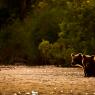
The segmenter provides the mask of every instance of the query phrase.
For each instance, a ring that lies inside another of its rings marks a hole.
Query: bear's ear
[[[79,53],[79,56],[82,56],[82,53]]]
[[[83,58],[86,58],[86,55],[83,55]]]
[[[94,60],[94,55],[93,56],[92,54],[91,59]]]
[[[73,55],[75,54],[71,53],[71,57],[75,56]]]

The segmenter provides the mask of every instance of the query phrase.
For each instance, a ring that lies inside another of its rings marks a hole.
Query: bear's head
[[[72,61],[71,62],[72,67],[73,66],[78,64],[79,65],[83,66],[82,63],[82,57],[83,57],[81,53],[76,54],[74,55],[75,54],[71,54]]]
[[[94,60],[95,56],[91,55],[93,56],[87,55],[83,55],[82,63],[83,63],[84,70],[85,76],[90,77],[91,76],[95,76],[95,58]]]
[[[84,66],[88,66],[91,65],[92,66],[95,61],[94,57],[95,59],[95,56],[94,55],[90,56],[91,55],[83,55],[83,59],[82,62]]]

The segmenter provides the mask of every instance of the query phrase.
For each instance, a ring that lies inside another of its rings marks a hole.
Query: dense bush
[[[95,11],[94,13],[95,7],[95,1],[93,0],[73,0],[75,1],[67,0],[58,0],[60,1],[52,0],[5,0],[1,0],[0,3],[0,63],[5,64],[13,64],[16,62],[24,62],[25,64],[32,65],[46,65],[66,66],[70,66],[70,54],[73,52],[77,53],[81,52],[85,54],[94,54],[95,48],[95,27],[94,29],[95,23]]]

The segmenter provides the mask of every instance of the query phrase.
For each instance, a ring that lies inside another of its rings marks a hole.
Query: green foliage
[[[68,66],[70,62],[70,55],[72,52],[76,52],[77,53],[81,52],[85,54],[93,54],[95,50],[95,46],[94,44],[95,40],[94,35],[95,37],[95,31],[94,33],[95,29],[94,28],[95,24],[94,26],[95,15],[94,11],[95,7],[95,2],[93,0],[89,1],[85,0],[77,2],[77,1],[72,2],[68,0],[69,1],[62,0],[64,1],[56,1],[58,2],[54,1],[53,0],[53,4],[58,4],[56,8],[55,9],[55,7],[51,9],[52,14],[53,13],[56,12],[56,14],[58,17],[58,19],[59,23],[58,21],[61,31],[58,35],[59,37],[57,41],[53,43],[51,51],[51,55],[55,57],[57,59],[58,57],[62,57],[67,60],[65,61]],[[64,11],[56,11],[57,9],[58,8],[64,9],[62,10]],[[59,7],[60,3],[63,7]],[[61,24],[60,21],[59,16],[60,18],[61,16]],[[63,4],[62,2],[63,2],[65,3]],[[60,49],[61,46],[61,51]]]
[[[63,44],[64,43],[62,43],[58,41],[52,44],[48,42],[50,41],[43,40],[39,45],[39,49],[44,59],[48,59],[48,60],[51,65],[62,66],[66,66],[64,55],[65,53],[65,48]]]
[[[76,52],[82,52],[82,53],[86,52],[90,54],[94,53],[93,52],[94,47],[95,49],[94,44],[92,47],[92,39],[94,39],[95,34],[94,30],[95,30],[93,26],[94,26],[95,13],[94,12],[95,7],[95,3],[94,1],[92,5],[92,0],[90,3],[90,0],[88,5],[87,2],[83,1],[80,5],[81,6],[77,6],[73,5],[73,7],[69,9],[69,10],[66,15],[67,15],[63,21],[60,26],[61,26],[61,30],[62,30],[64,35],[64,39],[68,40],[68,42],[70,41],[70,43],[68,43],[68,45],[73,48],[74,48]],[[75,7],[77,8],[74,8]]]
[[[77,53],[81,52],[85,54],[94,54],[95,48],[95,27],[94,29],[95,23],[95,1],[93,0],[58,0],[8,0],[1,0],[0,3],[0,61],[4,63],[12,64],[15,60],[22,60],[28,64],[32,65],[36,65],[53,64],[57,66],[69,66],[70,61],[70,55],[73,51]]]
[[[45,64],[49,65],[49,61],[50,55],[51,43],[50,45],[49,41],[43,40],[42,41],[39,45],[38,49],[40,50],[40,54],[42,55],[42,59],[44,63]]]
[[[46,56],[46,55],[49,51],[50,47],[50,45],[49,41],[47,41],[43,40],[39,46],[39,50]]]

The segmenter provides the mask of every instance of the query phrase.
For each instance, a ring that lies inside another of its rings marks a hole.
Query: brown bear
[[[83,55],[82,63],[84,68],[85,76],[88,77],[95,77],[95,56],[94,55],[90,56],[88,55]]]
[[[95,63],[94,56],[86,55],[84,55],[80,53],[79,53],[75,55],[73,54],[71,54],[71,56],[72,60],[71,65],[74,66],[78,64],[79,65],[83,68],[85,77],[95,76],[95,69],[94,71],[95,67]]]

